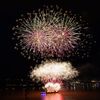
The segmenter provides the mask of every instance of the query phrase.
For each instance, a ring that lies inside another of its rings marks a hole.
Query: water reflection
[[[29,90],[12,90],[14,91],[10,90],[7,90],[3,91],[5,90],[0,90],[0,100],[100,100],[100,91],[63,91],[56,93],[47,94],[46,92],[35,91]]]
[[[46,94],[48,95],[41,94],[41,100],[64,100],[63,96],[61,94],[57,93],[53,94],[55,93],[51,94]]]

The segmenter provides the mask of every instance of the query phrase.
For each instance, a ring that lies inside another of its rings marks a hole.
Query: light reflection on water
[[[49,93],[49,94],[45,92],[35,91],[27,90],[29,91],[23,90],[18,90],[20,91],[14,90],[13,91],[7,90],[6,91],[4,90],[2,91],[0,91],[0,100],[100,100],[100,91],[64,91],[56,93]]]
[[[64,100],[63,96],[61,94],[57,93],[55,94],[53,94],[41,95],[41,100]]]
[[[73,100],[77,100],[75,99],[76,98],[72,99],[72,97],[65,95],[64,95],[60,93],[53,93],[47,94],[44,92],[42,93],[41,94],[41,100]]]

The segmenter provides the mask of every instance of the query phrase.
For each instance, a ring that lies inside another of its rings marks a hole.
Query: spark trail
[[[33,12],[35,13],[28,14],[28,18],[23,18],[18,20],[18,24],[16,27],[12,28],[16,31],[15,34],[19,42],[17,43],[15,48],[17,49],[21,49],[21,51],[22,55],[31,57],[31,55],[36,55],[40,54],[42,58],[43,57],[52,57],[56,56],[57,57],[61,57],[65,56],[65,53],[69,54],[70,52],[74,50],[74,48],[78,45],[78,41],[80,41],[80,34],[81,27],[77,21],[74,19],[77,19],[73,16],[74,17],[69,17],[67,12],[63,13],[62,14],[61,10],[57,11],[57,12],[52,9],[47,9],[45,10],[40,10],[37,12]]]

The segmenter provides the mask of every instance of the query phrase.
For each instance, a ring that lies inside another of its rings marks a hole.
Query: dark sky
[[[99,78],[100,74],[99,75],[100,67],[100,63],[99,65],[100,59],[100,38],[99,40],[100,34],[100,30],[99,26],[100,22],[100,16],[99,12],[100,7],[98,2],[95,1],[97,0],[22,0],[24,1],[20,0],[2,0],[4,1],[0,1],[0,40],[0,78],[7,77],[26,77],[28,74],[30,69],[29,66],[31,66],[33,63],[22,56],[21,56],[19,52],[15,51],[13,48],[14,44],[11,39],[12,37],[12,27],[17,24],[15,23],[16,19],[20,18],[20,15],[25,13],[30,12],[33,10],[38,9],[43,7],[43,5],[50,6],[48,5],[53,5],[53,6],[57,5],[63,9],[72,11],[74,13],[79,14],[85,18],[89,24],[89,32],[95,37],[96,43],[93,47],[90,54],[91,54],[89,60],[88,58],[87,62],[84,62],[85,60],[83,62],[80,66],[80,71],[87,73],[88,73],[90,69],[92,71],[88,74],[92,77],[96,77]],[[74,63],[79,63],[77,62],[76,62]]]

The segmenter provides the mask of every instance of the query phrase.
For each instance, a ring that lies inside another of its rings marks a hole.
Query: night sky
[[[80,15],[88,22],[89,32],[90,33],[94,36],[94,40],[92,41],[96,40],[96,42],[97,43],[93,44],[92,51],[91,49],[89,58],[85,59],[85,58],[83,59],[73,60],[73,62],[76,66],[77,65],[79,64],[78,69],[80,70],[81,76],[81,77],[85,77],[88,76],[92,79],[100,79],[100,39],[99,40],[100,34],[100,27],[99,29],[100,21],[100,16],[99,12],[100,7],[98,2],[95,1],[97,0],[22,0],[8,0],[10,1],[2,0],[4,1],[0,1],[0,41],[0,78],[16,78],[27,77],[29,73],[30,69],[30,66],[34,66],[34,62],[31,61],[26,58],[23,57],[18,51],[14,50],[14,44],[12,40],[12,33],[13,35],[12,27],[16,25],[16,19],[20,18],[20,15],[28,12],[32,12],[33,10],[38,9],[43,7],[43,5],[49,6],[50,5],[54,5],[52,6],[58,5],[61,9],[72,11],[72,12]]]

